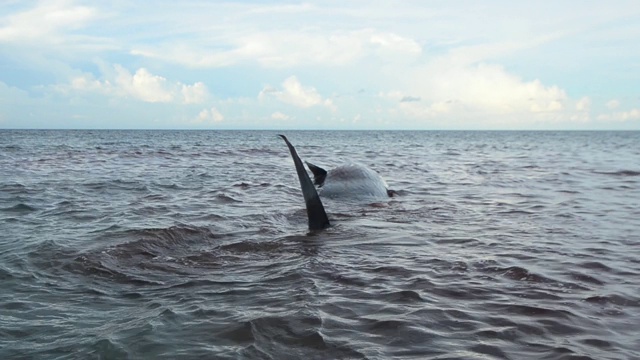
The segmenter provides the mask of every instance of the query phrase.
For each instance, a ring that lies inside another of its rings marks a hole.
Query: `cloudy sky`
[[[144,1],[4,0],[0,2],[0,128],[319,129],[640,129],[640,1],[566,1],[462,1],[241,1]]]

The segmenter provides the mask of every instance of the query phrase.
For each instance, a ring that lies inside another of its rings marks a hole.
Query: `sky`
[[[488,0],[320,1],[269,1],[139,0],[82,1],[66,0],[28,1],[1,0],[0,5],[0,128],[93,129],[373,129],[430,130],[462,129],[477,130],[640,130],[640,1],[543,0],[539,1]]]

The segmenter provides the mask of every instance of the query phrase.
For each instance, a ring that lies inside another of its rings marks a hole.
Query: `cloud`
[[[357,118],[357,127],[422,128],[502,128],[563,127],[606,127],[607,119],[615,127],[637,127],[635,110],[621,105],[637,97],[631,90],[638,79],[635,70],[640,53],[633,40],[638,38],[640,27],[627,19],[637,12],[632,1],[613,7],[602,4],[578,7],[560,1],[541,8],[524,3],[465,4],[465,10],[451,3],[383,2],[372,5],[360,0],[349,2],[204,2],[196,0],[147,2],[89,2],[82,0],[0,1],[0,56],[3,69],[0,80],[13,88],[1,90],[0,109],[6,118],[36,119],[31,114],[59,113],[58,119],[71,119],[76,114],[92,120],[119,109],[124,124],[148,121],[150,128],[159,124],[186,124],[204,111],[202,122],[224,121],[223,126],[260,126],[292,118],[300,128],[319,126],[318,117],[327,128],[349,124]]]
[[[196,104],[204,102],[208,96],[208,92],[207,88],[203,82],[197,82],[192,85],[188,85],[182,84],[181,87],[181,92],[184,100],[183,100],[185,104]]]
[[[0,27],[0,42],[17,43],[21,43],[27,41],[36,41],[40,42],[44,40],[53,41],[62,41],[61,33],[75,30],[81,28],[97,17],[97,13],[95,9],[84,6],[72,5],[70,1],[57,1],[53,1],[41,2],[32,9],[17,13],[3,18],[4,26]]]
[[[145,68],[140,68],[133,73],[117,64],[105,71],[104,80],[97,80],[90,74],[83,74],[73,77],[68,84],[53,86],[58,92],[67,93],[71,91],[78,92],[94,92],[115,97],[128,97],[150,103],[171,103],[196,104],[204,102],[208,96],[208,91],[204,83],[199,82],[189,85],[178,82],[171,82],[161,76],[152,74]]]
[[[434,102],[426,104],[421,104],[414,102],[404,102],[400,104],[399,108],[403,114],[412,118],[425,120],[431,118],[436,118],[452,112],[457,109],[459,113],[465,112],[464,107],[456,107],[452,101],[442,101],[438,102]]]
[[[421,99],[420,97],[408,96],[404,96],[398,101],[403,102],[417,102],[421,101]]]
[[[591,107],[591,99],[587,95],[574,102],[575,103],[574,107],[575,111],[571,111],[568,107],[566,116],[568,121],[575,123],[585,123],[591,121],[591,113],[590,115]]]
[[[399,113],[417,120],[429,120],[444,121],[443,115],[458,122],[466,121],[467,125],[480,126],[485,123],[492,124],[497,122],[514,124],[535,121],[559,121],[570,99],[564,90],[555,85],[547,86],[538,79],[527,81],[507,71],[502,66],[495,64],[477,63],[469,58],[463,60],[457,57],[457,52],[437,57],[423,66],[410,69],[403,74],[402,81],[398,85],[403,86],[405,90],[386,93],[383,97],[399,102],[396,106]]]
[[[413,53],[417,54],[421,52],[421,46],[416,41],[398,35],[393,33],[372,32],[369,36],[370,43],[376,45],[383,50],[395,53],[405,53],[403,54]]]
[[[283,81],[283,91],[276,96],[282,101],[296,106],[305,108],[320,104],[323,102],[322,98],[318,93],[314,87],[303,87],[296,77],[292,76]]]
[[[213,124],[221,122],[224,120],[224,116],[214,107],[209,108],[211,109],[203,109],[197,116],[192,123],[199,124]]]
[[[270,86],[265,86],[258,96],[260,100],[264,100],[273,97],[282,102],[288,104],[301,108],[309,108],[315,106],[322,105],[334,111],[337,110],[331,99],[324,99],[317,91],[314,87],[303,86],[295,76],[291,76],[282,83],[282,90],[279,90]]]
[[[629,121],[640,120],[640,109],[635,108],[628,111],[619,112],[615,112],[608,114],[602,114],[598,116],[598,120],[603,121],[625,122]]]
[[[576,110],[580,112],[589,111],[591,103],[591,101],[589,97],[584,97],[582,98],[576,102]]]
[[[612,99],[606,103],[606,107],[610,110],[612,110],[618,108],[620,105],[620,101],[616,100],[617,99]]]
[[[11,56],[19,57],[28,62],[37,62],[33,65],[39,68],[52,66],[59,59],[75,59],[83,62],[89,54],[106,51],[117,51],[122,49],[122,38],[115,37],[104,29],[109,29],[108,23],[100,23],[105,19],[110,20],[113,11],[92,6],[78,5],[72,0],[53,0],[49,1],[37,1],[33,7],[24,9],[12,13],[19,1],[10,1],[8,6],[0,2],[0,44],[5,44],[11,48]]]
[[[311,11],[317,9],[314,5],[306,3],[301,4],[289,4],[281,5],[275,4],[263,5],[261,6],[257,4],[249,10],[249,12],[259,14],[261,15],[266,14],[298,14]]]
[[[180,64],[196,68],[205,68],[226,67],[246,63],[256,63],[266,68],[284,68],[296,66],[345,66],[371,56],[386,59],[390,57],[404,59],[420,54],[421,48],[417,42],[390,32],[381,32],[368,29],[361,30],[322,32],[309,30],[297,31],[257,31],[248,34],[244,33],[224,39],[225,44],[211,44],[211,40],[205,38],[192,42],[169,42],[157,45],[148,45],[137,47],[131,50],[131,54]]]
[[[271,119],[276,120],[287,120],[291,117],[281,112],[275,112],[271,115]]]
[[[167,86],[167,82],[166,78],[152,74],[144,68],[140,68],[133,75],[121,66],[116,65],[116,69],[117,75],[115,80],[119,90],[123,91],[128,95],[146,102],[172,102],[174,99],[174,94]]]

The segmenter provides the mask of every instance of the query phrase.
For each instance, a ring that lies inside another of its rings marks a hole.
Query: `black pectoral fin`
[[[327,171],[319,167],[308,162],[304,162],[306,163],[308,167],[314,175],[314,184],[319,186],[323,185],[327,175]]]
[[[286,143],[289,149],[295,165],[302,192],[304,197],[307,210],[309,229],[312,230],[320,230],[329,226],[330,224],[323,205],[314,185],[305,169],[303,164],[293,146],[284,135],[279,135]]]

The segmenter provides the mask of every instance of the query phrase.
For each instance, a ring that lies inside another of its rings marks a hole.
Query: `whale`
[[[329,170],[324,169],[308,162],[306,164],[315,178],[312,182],[295,148],[284,135],[278,134],[286,143],[293,160],[307,210],[309,230],[321,230],[329,227],[330,223],[320,196],[333,199],[346,199],[364,201],[378,201],[395,195],[395,191],[389,189],[388,185],[378,173],[362,164],[354,163],[347,163]]]
[[[347,163],[334,168],[328,171],[309,162],[305,162],[314,175],[314,183],[318,188],[321,196],[331,198],[362,200],[378,200],[394,196],[395,191],[389,189],[387,183],[378,173],[362,164],[356,163]]]

